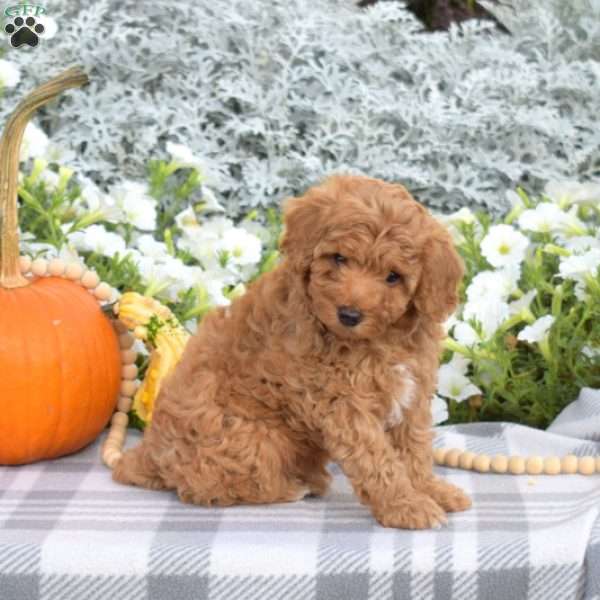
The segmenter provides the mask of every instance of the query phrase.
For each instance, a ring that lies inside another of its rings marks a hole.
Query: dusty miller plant
[[[62,161],[106,184],[122,178],[143,178],[147,157],[163,155],[166,141],[184,144],[206,159],[207,171],[216,175],[213,185],[227,200],[229,213],[238,213],[257,205],[269,205],[300,191],[331,171],[354,171],[405,183],[419,199],[436,208],[454,209],[464,204],[501,213],[505,190],[519,184],[530,192],[539,193],[545,180],[567,178],[587,181],[600,172],[600,149],[597,120],[600,105],[600,0],[546,1],[505,0],[502,7],[488,6],[510,30],[509,36],[488,23],[470,22],[447,32],[423,33],[421,25],[397,2],[382,2],[364,11],[348,0],[254,0],[195,0],[144,2],[129,0],[99,0],[91,3],[68,0],[56,0],[48,9],[59,25],[59,34],[31,52],[10,50],[6,57],[21,64],[23,85],[32,86],[67,64],[84,63],[93,81],[87,90],[72,94],[44,112],[41,124],[53,140],[70,151]],[[2,103],[2,117],[14,105],[13,89]]]

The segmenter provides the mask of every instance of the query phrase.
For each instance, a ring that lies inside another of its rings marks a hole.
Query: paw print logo
[[[39,41],[39,35],[43,35],[45,28],[41,23],[37,23],[35,18],[30,16],[25,19],[19,16],[15,18],[12,23],[8,23],[4,28],[6,33],[11,35],[10,40],[11,45],[16,48],[26,44],[32,47],[36,47]]]

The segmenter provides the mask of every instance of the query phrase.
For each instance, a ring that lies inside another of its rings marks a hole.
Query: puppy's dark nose
[[[338,308],[338,317],[340,322],[344,325],[348,327],[353,327],[360,323],[363,317],[362,313],[357,309],[350,307],[343,306]]]

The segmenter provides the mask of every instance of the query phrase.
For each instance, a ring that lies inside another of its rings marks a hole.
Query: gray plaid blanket
[[[20,467],[0,467],[0,600],[166,600],[428,599],[541,599],[600,598],[600,475],[536,476],[485,475],[440,468],[439,473],[471,492],[474,500],[473,510],[450,516],[448,527],[437,531],[412,532],[384,529],[375,522],[367,509],[358,503],[343,475],[334,467],[335,483],[327,499],[307,499],[293,504],[208,509],[180,504],[173,493],[149,491],[115,484],[99,459],[99,441],[79,453],[62,459]],[[585,389],[576,403],[569,406],[546,433],[511,424],[478,424],[438,428],[437,444],[493,453],[550,454],[600,454],[600,393]],[[130,445],[137,443],[137,436],[131,435]]]

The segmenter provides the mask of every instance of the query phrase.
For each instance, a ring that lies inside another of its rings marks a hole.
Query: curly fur
[[[432,442],[430,402],[435,386],[443,321],[454,309],[463,268],[449,235],[403,187],[364,177],[334,176],[299,198],[290,199],[285,206],[285,233],[281,243],[284,259],[274,271],[263,276],[229,307],[215,310],[204,319],[173,374],[164,383],[158,397],[152,422],[139,446],[125,453],[113,472],[114,480],[155,489],[175,489],[182,501],[206,506],[294,501],[308,494],[324,495],[331,480],[325,465],[331,460],[338,462],[359,497],[383,526],[410,528],[435,527],[446,521],[446,511],[466,510],[471,502],[462,491],[432,475]],[[341,305],[362,311],[362,322],[350,327],[341,323],[337,311]],[[392,270],[400,276],[397,281],[385,281]]]

